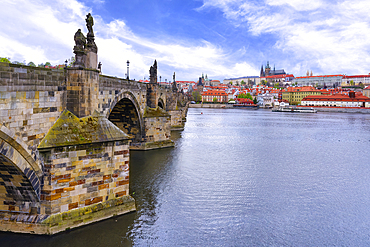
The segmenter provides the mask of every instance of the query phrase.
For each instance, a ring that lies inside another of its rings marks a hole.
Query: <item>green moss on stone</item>
[[[51,148],[61,146],[79,145],[111,141],[128,140],[129,136],[112,123],[106,118],[100,115],[96,112],[91,116],[79,118],[69,111],[65,110],[44,138],[38,147],[40,149]]]
[[[144,113],[143,117],[149,118],[156,117],[166,117],[170,116],[165,110],[159,107],[154,108],[146,107]]]

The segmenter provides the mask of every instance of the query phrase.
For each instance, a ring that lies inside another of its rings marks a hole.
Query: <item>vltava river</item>
[[[137,212],[111,219],[54,236],[40,236],[0,233],[0,246],[203,246],[370,246],[370,156],[368,150],[370,146],[370,115],[335,113],[325,113],[309,114],[272,112],[268,110],[220,109],[189,109],[185,130],[173,133],[176,148],[142,152],[131,152],[130,171],[130,190],[137,203]]]

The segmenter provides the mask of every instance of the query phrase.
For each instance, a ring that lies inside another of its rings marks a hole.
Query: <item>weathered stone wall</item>
[[[147,142],[158,142],[165,141],[169,139],[171,135],[170,133],[171,129],[170,121],[171,117],[169,116],[165,116],[167,117],[151,117],[145,118],[146,139]]]
[[[99,71],[91,69],[90,70],[84,69],[84,70],[76,68],[68,68],[66,71],[66,108],[78,117],[83,117],[87,116],[92,115],[97,108],[98,104],[99,76]]]
[[[158,100],[157,93],[158,85],[155,83],[148,83],[147,85],[146,83],[147,89],[147,106],[151,108],[156,108],[158,105]]]
[[[37,146],[44,137],[47,132],[57,119],[62,111],[66,108],[65,99],[65,70],[55,70],[16,65],[5,63],[0,63],[0,123],[14,133],[13,139],[18,139],[20,143],[27,147],[27,152],[34,158],[36,162],[39,162],[37,155]]]
[[[42,207],[40,213],[50,215],[65,212],[73,209],[80,208],[124,196],[129,194],[129,156],[128,141],[121,142],[75,146],[50,149],[45,155],[44,185],[41,196]]]
[[[181,110],[173,110],[175,111],[171,111],[167,112],[171,115],[171,129],[174,130],[182,130],[184,127],[183,115],[183,111]]]
[[[144,142],[142,143],[133,143],[130,148],[132,149],[147,150],[166,147],[171,147],[175,145],[171,139],[170,141],[171,131],[171,116],[164,110],[158,107],[156,108],[151,108],[147,107],[144,114],[144,125],[145,129]]]

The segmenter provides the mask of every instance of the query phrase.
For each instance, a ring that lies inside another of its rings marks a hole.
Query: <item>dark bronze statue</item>
[[[82,32],[81,33],[81,29],[77,29],[79,30],[75,33],[74,37],[75,45],[75,49],[78,50],[83,50],[85,48],[86,44],[86,38]]]
[[[94,25],[94,21],[93,18],[89,12],[87,16],[86,14],[86,24],[88,31],[88,36],[94,36],[93,30],[92,26]]]
[[[177,92],[177,86],[175,78],[175,73],[174,71],[173,77],[172,90],[175,92]]]
[[[150,83],[157,83],[157,64],[156,59],[153,65],[153,66],[150,67],[150,72],[149,70],[150,76]]]
[[[86,17],[86,24],[88,31],[87,38],[87,42],[86,47],[88,51],[91,51],[97,53],[97,47],[94,40],[95,39],[94,36],[93,28],[94,22],[93,18],[89,12]]]

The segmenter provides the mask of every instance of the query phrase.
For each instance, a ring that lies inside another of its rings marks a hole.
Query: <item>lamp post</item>
[[[129,64],[130,64],[129,60],[127,60],[127,80],[129,80]]]
[[[160,77],[160,84],[161,82],[161,75]]]

